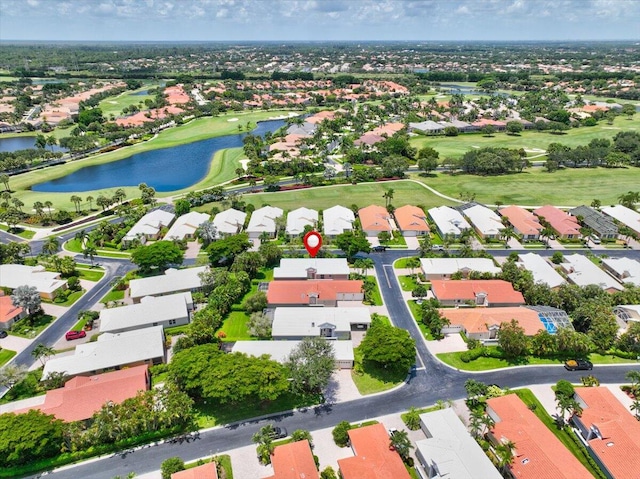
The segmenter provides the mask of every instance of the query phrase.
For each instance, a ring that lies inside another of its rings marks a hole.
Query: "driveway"
[[[21,352],[28,347],[32,340],[16,336],[10,334],[5,338],[0,339],[0,348],[14,351],[17,353]]]
[[[467,345],[459,334],[454,333],[450,334],[447,334],[444,339],[437,341],[432,340],[425,342],[430,353],[434,355],[441,353],[455,352],[467,350]]]
[[[419,243],[419,238],[414,236],[408,236],[410,237],[405,237],[406,245],[407,243],[407,248],[410,250],[415,250],[419,249],[420,244]]]

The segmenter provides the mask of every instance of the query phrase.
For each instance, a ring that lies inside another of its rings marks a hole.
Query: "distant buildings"
[[[149,240],[158,240],[161,236],[162,229],[170,226],[176,216],[174,214],[160,209],[156,209],[143,216],[127,233],[121,240],[125,245],[137,240],[142,244]]]

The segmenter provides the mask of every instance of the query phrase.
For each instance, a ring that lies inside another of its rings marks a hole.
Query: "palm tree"
[[[391,203],[392,198],[393,200],[394,194],[394,190],[391,188],[388,189],[384,191],[386,192],[383,194],[383,198],[385,198],[386,204],[387,209]]]
[[[76,213],[80,214],[80,208],[79,208],[82,201],[82,198],[76,195],[72,195],[74,196],[71,196],[70,201],[75,204]]]
[[[10,192],[9,181],[10,178],[8,174],[4,173],[3,173],[1,174],[0,175],[0,183],[1,181],[4,185],[6,191]]]
[[[513,450],[515,448],[515,444],[512,441],[508,440],[503,442],[495,448],[495,452],[498,459],[500,468],[505,475],[514,457]]]
[[[37,216],[41,219],[42,219],[44,212],[44,205],[42,202],[38,201],[36,201],[33,206],[34,211],[35,211]]]
[[[0,198],[3,200],[2,207],[6,208],[9,206],[9,202],[11,199],[11,193],[7,192],[9,191],[4,191],[4,192],[0,194]]]
[[[44,364],[49,357],[55,354],[55,348],[48,346],[43,343],[38,343],[34,348],[31,354],[36,360],[40,360],[41,363],[44,367]]]
[[[18,198],[13,197],[11,201],[16,208],[22,213],[22,208],[24,205],[24,203]]]
[[[89,243],[83,248],[82,253],[85,260],[88,256],[90,259],[92,268],[94,265],[94,257],[97,253],[97,249],[94,245]]]
[[[122,204],[122,200],[126,199],[126,193],[123,188],[118,188],[115,192],[113,198],[114,201],[120,203],[118,204]]]
[[[53,204],[51,201],[46,201],[45,200],[44,205],[47,209],[49,214],[50,219],[52,219],[51,206],[52,208]]]
[[[87,195],[86,200],[89,204],[89,209],[92,210],[92,204],[94,200],[94,197],[92,196],[88,196]]]
[[[508,240],[516,236],[514,229],[511,227],[505,227],[501,232],[501,237],[503,238],[505,245],[505,247],[508,247]]]
[[[411,449],[414,447],[409,439],[407,431],[403,430],[394,431],[390,438],[390,442],[389,446],[396,450],[404,462],[409,458]]]
[[[49,255],[53,255],[58,252],[59,246],[59,241],[54,237],[50,237],[43,243],[42,250],[44,254]]]
[[[471,410],[470,420],[469,425],[471,434],[476,438],[479,438],[483,429],[483,418],[484,414],[481,410],[476,408]]]
[[[634,399],[630,407],[630,410],[635,413],[634,414],[637,420],[640,420],[640,399],[636,398],[637,399]]]

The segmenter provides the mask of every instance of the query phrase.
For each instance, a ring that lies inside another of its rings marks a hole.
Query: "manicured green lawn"
[[[102,111],[105,118],[107,118],[111,115],[117,117],[122,115],[123,108],[138,104],[141,110],[147,109],[143,101],[148,98],[152,98],[151,95],[146,94],[142,95],[135,95],[136,92],[156,87],[158,84],[149,84],[135,91],[127,91],[119,95],[109,97],[103,100],[99,103],[99,107]]]
[[[223,340],[227,341],[250,340],[257,338],[250,336],[247,330],[247,324],[249,317],[244,311],[232,311],[225,320],[220,331],[224,332],[226,336]]]
[[[383,302],[379,287],[375,276],[367,276],[365,280],[366,281],[374,284],[374,288],[371,297],[371,305],[376,306],[382,306]]]
[[[559,359],[539,358],[530,356],[524,359],[515,361],[509,361],[505,359],[486,357],[481,357],[467,363],[463,362],[460,358],[461,352],[453,352],[449,353],[441,353],[437,354],[438,358],[447,364],[461,370],[472,371],[484,371],[509,367],[517,365],[543,365],[548,364],[557,365],[564,364],[563,360]],[[621,364],[636,363],[634,361],[610,355],[602,355],[594,353],[589,355],[589,360],[596,364]]]
[[[540,420],[554,435],[590,472],[595,477],[600,479],[605,477],[592,461],[587,450],[571,437],[572,432],[565,429],[559,429],[554,420],[546,411],[541,403],[529,389],[519,389],[514,391],[517,395]]]
[[[11,233],[22,238],[27,239],[31,239],[35,236],[35,231],[30,230],[18,227],[19,228],[12,228],[12,229]],[[1,224],[0,225],[0,230],[1,230],[9,232],[9,228],[7,225]]]
[[[58,305],[56,306],[68,307],[72,305],[87,291],[83,290],[80,290],[82,291],[76,291],[72,293],[68,296],[66,301],[62,302],[58,302],[54,301],[53,304]]]
[[[600,168],[588,169],[584,168],[559,170],[553,173],[547,173],[541,168],[532,168],[519,174],[485,177],[473,175],[450,175],[440,172],[434,177],[425,178],[418,175],[411,175],[443,194],[456,198],[461,191],[474,193],[476,201],[491,204],[500,201],[506,205],[512,204],[536,206],[551,204],[559,206],[575,206],[585,204],[589,205],[595,199],[599,199],[603,205],[617,204],[620,192],[637,191],[640,184],[640,167],[612,169]]]
[[[588,144],[593,138],[613,138],[619,131],[638,131],[640,127],[640,115],[636,115],[632,121],[621,116],[616,118],[613,125],[609,126],[604,122],[600,122],[597,126],[589,127],[572,128],[562,135],[558,135],[547,132],[541,132],[534,130],[526,130],[520,135],[509,135],[504,132],[499,132],[489,138],[480,133],[463,133],[456,137],[434,136],[416,136],[411,139],[411,144],[419,149],[429,145],[440,153],[440,158],[451,157],[459,158],[468,151],[480,147],[501,147],[519,149],[523,147],[530,157],[540,155],[539,150],[545,151],[550,143],[560,143],[572,147]]]
[[[434,206],[449,205],[454,204],[435,195],[418,183],[407,181],[393,181],[381,183],[363,183],[355,185],[340,185],[281,192],[245,194],[242,200],[259,208],[264,204],[279,207],[286,211],[290,211],[305,206],[319,210],[323,210],[339,204],[349,208],[353,203],[360,208],[373,204],[384,205],[384,200],[382,196],[389,187],[394,189],[393,205],[397,207],[407,204],[421,205],[428,209]],[[197,211],[208,212],[214,204],[209,203],[196,208]]]
[[[1,349],[0,350],[0,367],[4,366],[4,365],[16,355],[16,351],[15,351],[8,349],[3,348]]]
[[[100,280],[104,275],[104,270],[99,268],[90,269],[79,267],[75,267],[79,274],[79,278],[84,280],[96,282]]]
[[[407,302],[409,309],[411,312],[415,322],[425,338],[425,339],[430,340],[434,340],[434,338],[430,331],[427,327],[420,319],[420,315],[421,309],[419,304],[417,304],[416,300],[409,300]]]
[[[124,293],[126,292],[119,290],[112,290],[104,296],[100,301],[101,302],[106,304],[107,303],[113,301],[120,301],[124,299]]]
[[[223,405],[213,404],[204,404],[201,402],[196,402],[195,406],[196,412],[196,421],[199,428],[206,428],[264,415],[287,411],[292,409],[320,404],[321,400],[318,396],[296,396],[290,393],[286,393],[277,400],[269,402],[248,401],[240,403]]]
[[[406,377],[406,372],[397,373],[386,369],[377,367],[375,364],[368,361],[363,361],[361,352],[357,348],[354,349],[355,365],[351,375],[354,382],[360,394],[365,395],[372,394],[388,390],[403,382]],[[361,373],[356,371],[361,368]],[[361,367],[356,366],[361,365]]]
[[[36,337],[40,332],[56,319],[53,315],[41,314],[35,318],[32,325],[27,322],[27,318],[21,320],[14,324],[10,330],[11,334],[29,339]]]
[[[413,291],[413,290],[417,285],[416,278],[410,275],[405,275],[407,276],[400,276],[398,277],[401,287],[403,291]]]
[[[407,265],[406,264],[409,257],[405,258],[401,258],[395,261],[393,265],[394,268],[397,269],[403,269],[407,268]]]

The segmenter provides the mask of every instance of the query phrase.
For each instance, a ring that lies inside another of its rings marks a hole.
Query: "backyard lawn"
[[[252,340],[257,338],[250,336],[247,330],[247,323],[250,317],[243,311],[232,311],[224,321],[220,331],[224,332],[225,336],[224,340],[227,341]]]
[[[388,369],[380,368],[370,361],[363,361],[362,353],[356,347],[354,350],[354,368],[351,375],[354,382],[360,394],[365,395],[372,394],[388,390],[398,385],[403,382],[407,375],[406,371],[400,373],[392,371]]]

